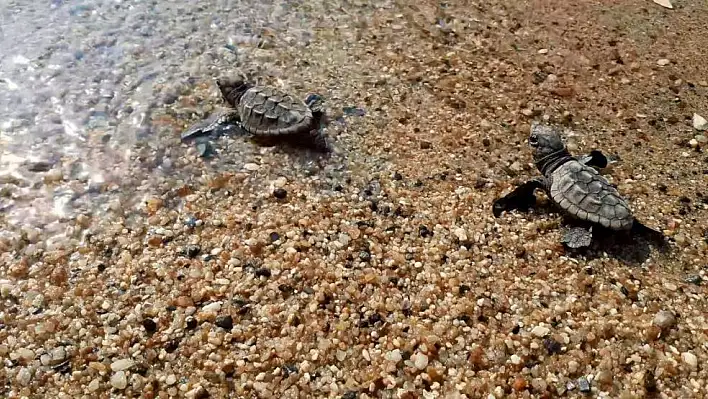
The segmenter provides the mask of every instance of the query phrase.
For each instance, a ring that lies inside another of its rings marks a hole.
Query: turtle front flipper
[[[565,227],[561,240],[562,243],[569,248],[575,249],[580,248],[587,247],[591,244],[592,240],[592,227],[578,226]]]
[[[607,157],[599,150],[592,150],[591,152],[585,155],[579,156],[575,158],[580,162],[588,166],[594,167],[600,169],[606,168],[609,162]]]
[[[233,126],[239,122],[240,120],[238,111],[234,109],[225,109],[215,114],[215,115],[204,121],[198,122],[193,125],[181,134],[181,140],[184,142],[206,135],[217,135],[222,132],[223,129],[229,126]]]
[[[503,197],[496,199],[493,204],[492,210],[495,217],[499,217],[505,211],[509,211],[517,209],[525,211],[533,207],[536,204],[535,189],[543,189],[545,180],[541,178],[535,178],[520,185],[510,193]]]

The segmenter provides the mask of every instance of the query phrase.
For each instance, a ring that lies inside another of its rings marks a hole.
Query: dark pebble
[[[186,321],[187,330],[188,329],[195,329],[197,326],[197,320],[193,317],[188,317]]]
[[[548,75],[549,74],[543,71],[535,71],[532,76],[532,79],[533,83],[537,85],[543,83],[546,79]]]
[[[256,277],[261,277],[270,278],[271,276],[271,271],[267,268],[259,268],[255,270],[255,273]]]
[[[590,392],[590,384],[587,379],[584,376],[577,379],[577,382],[579,390],[584,393]]]
[[[285,189],[281,188],[276,188],[273,192],[273,196],[277,199],[285,199],[287,195],[287,191]]]
[[[696,285],[701,285],[701,284],[703,281],[700,275],[690,275],[692,276],[688,276],[684,281],[687,283],[693,284]]]
[[[190,216],[185,220],[184,224],[190,228],[195,228],[197,225],[197,220],[194,216]]]
[[[549,355],[553,355],[561,352],[562,348],[561,344],[559,342],[552,338],[547,338],[543,341],[546,349]]]
[[[402,176],[399,172],[395,172],[393,176],[393,180],[399,181],[402,180],[403,177]]]
[[[489,147],[491,144],[491,142],[489,138],[483,138],[482,143],[484,147]]]
[[[280,238],[279,234],[276,232],[271,232],[270,234],[270,238],[271,242],[274,242],[279,240]]]
[[[646,391],[650,393],[654,393],[658,391],[656,382],[655,377],[652,371],[650,370],[645,373],[644,378],[644,387]]]
[[[201,251],[201,247],[198,245],[188,245],[186,249],[187,256],[191,258],[195,258],[200,252]]]
[[[148,333],[152,333],[156,331],[157,329],[157,325],[155,321],[150,318],[147,318],[143,320],[142,324],[145,329]]]
[[[194,399],[206,399],[210,397],[210,395],[208,391],[203,387],[198,387],[196,391],[193,396]]]
[[[425,225],[421,225],[420,227],[419,225],[419,232],[420,236],[424,238],[433,236],[433,234]]]
[[[297,365],[293,364],[287,364],[283,366],[283,368],[284,374],[286,378],[290,375],[292,374],[296,374],[298,373],[298,369]]]
[[[166,93],[163,97],[162,102],[167,105],[172,104],[178,99],[178,95],[175,93]]]
[[[355,391],[349,391],[342,395],[341,399],[357,399],[358,397],[358,393]]]
[[[363,250],[359,252],[359,257],[362,261],[367,262],[370,260],[371,260],[371,254],[367,251],[363,251]]]
[[[215,323],[217,326],[229,331],[233,328],[233,321],[232,316],[228,315],[226,316],[221,316],[217,317]]]
[[[46,172],[50,170],[52,166],[53,165],[47,162],[39,161],[40,162],[35,162],[31,164],[28,166],[28,170],[32,172]]]
[[[471,288],[470,286],[465,284],[461,284],[458,289],[460,295],[464,295],[471,290]]]
[[[420,148],[423,149],[431,149],[432,147],[432,143],[428,141],[421,141],[420,144]]]
[[[100,272],[102,272],[106,270],[106,265],[102,263],[101,263],[97,265],[97,270]]]

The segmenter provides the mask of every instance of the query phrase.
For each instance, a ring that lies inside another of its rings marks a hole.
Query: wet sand
[[[707,135],[693,127],[693,113],[708,117],[706,4],[683,1],[668,10],[650,1],[558,3],[466,2],[295,2],[288,6],[243,4],[241,8],[214,1],[200,7],[154,2],[164,13],[129,21],[161,38],[184,29],[184,55],[164,39],[172,54],[149,40],[126,68],[139,78],[150,64],[158,71],[145,90],[126,90],[124,99],[107,101],[105,123],[90,124],[82,115],[53,121],[67,131],[67,121],[75,121],[84,139],[37,140],[38,159],[13,161],[14,171],[3,175],[0,250],[0,358],[0,397],[422,398],[643,397],[698,398],[708,396],[708,306]],[[603,239],[584,254],[569,253],[560,244],[560,217],[540,194],[539,209],[493,217],[491,201],[537,174],[526,140],[532,120],[545,120],[569,129],[568,146],[575,155],[598,149],[619,159],[604,173],[627,199],[639,220],[670,237],[672,252],[663,255],[640,240]],[[239,137],[214,138],[215,157],[201,158],[195,145],[179,142],[182,131],[223,105],[212,78],[240,72],[303,97],[312,91],[324,95],[330,122],[325,129],[337,151],[329,157],[280,147],[261,147]],[[15,139],[26,122],[14,122],[1,137],[21,149]],[[78,84],[62,97],[65,104],[82,90]],[[52,156],[63,143],[77,151]],[[107,8],[84,18],[109,18]],[[127,115],[124,107],[132,101],[141,104]],[[13,113],[13,121],[34,119]]]

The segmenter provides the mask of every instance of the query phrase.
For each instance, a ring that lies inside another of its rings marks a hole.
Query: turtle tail
[[[632,227],[632,232],[635,234],[640,235],[655,245],[661,252],[665,252],[670,248],[669,243],[665,235],[661,232],[653,229],[645,225],[640,222],[635,220]]]

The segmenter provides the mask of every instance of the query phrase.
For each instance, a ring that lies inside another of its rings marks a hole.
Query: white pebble
[[[212,312],[216,313],[220,311],[222,305],[222,301],[217,301],[204,306],[202,309],[205,312]]]
[[[127,386],[127,379],[126,375],[124,371],[119,371],[112,375],[112,376],[110,380],[110,383],[113,388],[121,390],[125,389]]]
[[[402,356],[399,349],[394,349],[386,354],[386,359],[390,361],[396,362],[396,363],[402,360]]]
[[[663,58],[664,59],[660,59],[657,61],[657,65],[661,66],[665,66],[669,64],[670,62],[670,60]]]
[[[132,367],[135,363],[132,359],[121,359],[114,361],[111,365],[111,370],[115,372],[120,371],[126,370]]]
[[[248,171],[255,171],[259,170],[260,166],[254,163],[247,163],[243,165],[243,168]]]
[[[515,354],[511,356],[510,359],[512,363],[513,364],[517,365],[521,363],[521,358],[517,355]]]
[[[454,233],[458,240],[462,241],[466,241],[468,238],[468,237],[464,229],[460,227],[459,227],[455,229]]]
[[[428,356],[424,354],[420,353],[416,353],[412,358],[414,365],[417,369],[422,370],[426,368],[428,364]]]
[[[177,379],[175,375],[174,374],[170,374],[166,379],[165,381],[166,385],[170,386],[176,383]]]
[[[708,129],[708,122],[705,118],[695,113],[694,112],[692,121],[693,123],[693,127],[697,130],[701,131],[706,130]]]
[[[698,366],[698,362],[697,357],[693,354],[689,352],[685,352],[681,354],[682,359],[691,369],[695,370]]]
[[[534,327],[531,332],[534,335],[540,338],[545,336],[551,331],[546,327],[542,326],[538,326]]]
[[[93,379],[88,385],[88,389],[90,392],[94,392],[100,388],[100,383],[98,379]]]
[[[17,374],[16,379],[19,384],[23,386],[27,386],[30,382],[32,377],[32,373],[31,372],[28,368],[24,367],[22,367]]]

